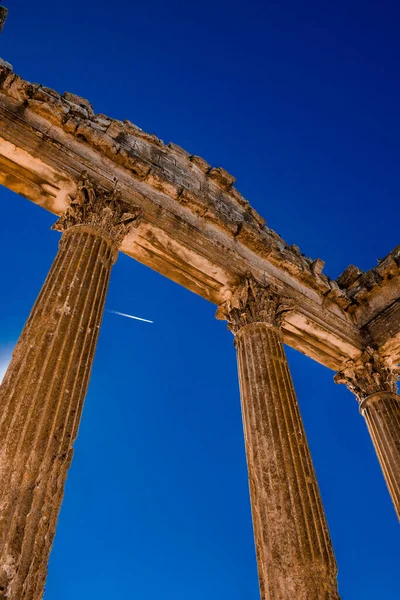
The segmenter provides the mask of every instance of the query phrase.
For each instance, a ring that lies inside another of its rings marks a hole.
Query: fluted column
[[[335,377],[336,383],[345,383],[355,395],[360,407],[360,412],[364,417],[396,511],[397,515],[400,521],[400,396],[397,392],[397,382],[399,374],[399,368],[394,368],[374,349],[368,347],[356,361],[348,361],[344,367]]]
[[[251,502],[261,596],[261,600],[335,600],[339,598],[336,579],[337,568],[311,457],[281,337],[279,325],[282,313],[289,308],[270,288],[263,287],[248,277],[237,289],[231,300],[218,309],[217,317],[227,319],[229,327],[235,335]]]
[[[115,194],[98,191],[85,175],[79,184],[77,194],[66,212],[53,227],[63,232],[58,253],[19,340],[0,390],[0,600],[38,600],[42,598],[48,560],[63,494],[64,485],[71,460],[100,326],[111,269],[117,257],[118,247],[137,215],[137,211],[125,212]]]

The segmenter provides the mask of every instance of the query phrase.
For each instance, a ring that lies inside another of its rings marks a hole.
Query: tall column
[[[364,417],[384,475],[397,514],[400,521],[400,396],[397,392],[397,382],[400,370],[390,366],[386,360],[374,349],[368,347],[356,361],[347,361],[346,365],[335,377],[336,383],[344,383],[355,395],[360,407],[360,412]]]
[[[281,315],[290,307],[269,287],[262,287],[249,277],[239,286],[230,300],[217,311],[217,318],[227,319],[230,330],[235,334],[250,492],[261,596],[261,600],[339,600],[336,577],[337,568],[311,457],[280,333]]]
[[[119,244],[138,215],[138,208],[125,212],[116,194],[97,190],[85,174],[78,187],[77,195],[66,212],[52,228],[63,232],[58,253],[21,335],[0,390],[0,600],[38,600],[42,598],[48,560],[63,494],[64,485],[71,460],[99,331],[112,264],[117,258]]]

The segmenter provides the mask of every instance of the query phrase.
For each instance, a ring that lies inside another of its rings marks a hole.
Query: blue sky
[[[234,2],[205,0],[201,3],[151,0],[138,4],[125,1],[9,2],[10,16],[0,41],[2,55],[25,79],[90,98],[96,111],[131,121],[235,174],[238,189],[282,236],[311,256],[325,259],[327,274],[335,277],[351,262],[366,270],[398,244],[400,102],[398,25],[400,10],[393,2]],[[214,317],[214,306],[121,254],[113,272],[106,307],[155,320],[152,326],[105,313],[89,390],[51,558],[45,600],[139,599],[144,600],[259,600],[252,533],[235,358],[231,334]],[[332,382],[333,373],[288,348],[288,356],[317,472],[339,566],[339,585],[343,600],[396,600],[400,597],[398,524],[363,421],[351,393]],[[6,363],[56,253],[59,234],[50,230],[54,217],[2,188],[0,229],[2,284],[0,299],[0,363]]]

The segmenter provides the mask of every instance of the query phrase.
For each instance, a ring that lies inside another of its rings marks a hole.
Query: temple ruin
[[[0,390],[0,600],[41,600],[49,556],[90,374],[112,266],[121,251],[217,305],[217,318],[227,321],[236,345],[261,600],[338,600],[337,569],[325,515],[283,345],[289,345],[334,371],[336,382],[347,384],[359,403],[396,510],[400,518],[400,397],[397,390],[400,356],[400,245],[367,273],[351,265],[336,281],[323,274],[324,261],[305,257],[296,245],[288,246],[238,192],[232,175],[171,143],[166,144],[127,121],[119,121],[94,112],[90,103],[81,97],[24,81],[2,60],[0,68],[0,183],[57,216],[54,227],[62,233],[59,250],[18,342]]]

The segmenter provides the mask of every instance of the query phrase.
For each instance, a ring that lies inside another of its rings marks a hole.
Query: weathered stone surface
[[[341,275],[336,280],[340,288],[348,289],[363,273],[363,271],[357,267],[353,265],[349,265]]]
[[[323,273],[323,260],[307,258],[296,244],[288,245],[233,187],[235,178],[222,168],[211,167],[205,160],[140,129],[132,123],[94,114],[91,104],[83,98],[24,81],[4,61],[0,63],[0,183],[60,216],[54,228],[64,232],[59,254],[22,335],[0,393],[4,412],[0,419],[0,433],[4,442],[0,455],[0,600],[40,600],[47,560],[85,392],[111,266],[120,245],[122,251],[220,306],[218,317],[227,319],[236,336],[254,525],[263,600],[337,600],[336,566],[308,447],[281,340],[336,371],[358,397],[397,509],[399,505],[399,398],[395,392],[396,366],[400,359],[400,245],[366,274],[351,265],[335,282]],[[80,172],[91,172],[78,182]]]
[[[400,521],[400,394],[382,391],[371,395],[364,399],[360,404],[360,412],[364,417],[382,469],[399,521]]]
[[[61,95],[51,89],[24,81],[8,69],[0,66],[0,116],[2,127],[0,142],[0,182],[60,216],[64,210],[69,188],[77,184],[77,175],[86,168],[100,185],[109,188],[117,180],[122,201],[141,206],[143,226],[121,247],[123,251],[218,305],[224,301],[226,290],[234,286],[249,270],[258,281],[264,278],[284,295],[295,300],[296,308],[282,328],[285,342],[337,371],[345,359],[355,358],[366,345],[380,346],[396,360],[400,360],[400,322],[394,305],[400,302],[400,256],[398,247],[369,272],[363,273],[352,266],[336,282],[322,272],[322,259],[308,259],[295,244],[289,245],[275,232],[266,226],[265,222],[233,186],[234,178],[223,169],[211,167],[205,160],[171,144],[166,145],[155,135],[146,133],[129,121],[114,120],[104,115],[94,115],[90,102],[72,93]],[[169,249],[174,246],[174,266],[172,270]],[[163,247],[158,242],[161,236],[164,241]]]
[[[320,275],[322,272],[325,265],[325,262],[322,260],[318,258],[311,263],[311,267],[314,273]]]
[[[190,157],[191,156],[189,152],[182,148],[178,145],[171,142],[168,143],[168,148],[169,148],[175,153],[186,159],[189,159]]]
[[[200,157],[195,155],[191,155],[193,156],[190,156],[190,161],[198,167],[203,173],[207,173],[210,171],[211,167],[207,161]]]
[[[163,143],[155,136],[148,134],[128,121],[123,122],[94,115],[91,104],[83,98],[67,92],[62,96],[51,90],[39,86],[34,92],[32,86],[15,75],[12,81],[3,80],[2,90],[17,100],[27,100],[31,109],[38,114],[65,129],[67,133],[75,135],[81,140],[90,144],[126,168],[135,165],[135,160],[146,158],[149,162],[147,171],[154,167],[154,154],[142,145],[140,147],[141,157],[134,152],[138,139],[163,147]],[[233,187],[235,178],[220,167],[211,168],[209,164],[201,158],[190,154],[171,142],[167,148],[186,164],[185,169],[189,168],[190,163],[195,164],[204,174],[204,182],[201,181],[195,186],[175,178],[175,174],[164,169],[159,174],[157,178],[154,174],[149,183],[160,190],[160,180],[164,180],[164,186],[171,185],[173,189],[180,185],[193,192],[197,186],[197,194],[201,197],[201,189],[206,190],[208,204],[216,207],[214,222],[217,223],[219,212],[218,206],[226,206],[232,211],[234,205],[238,204],[238,218],[252,225],[255,231],[261,231],[265,225],[265,221]],[[294,261],[298,265],[297,272],[307,271],[312,275],[309,264],[297,251]],[[228,194],[223,200],[216,186]],[[108,127],[105,132],[98,127],[99,122]],[[224,217],[222,217],[222,228],[224,228]],[[184,169],[179,176],[184,176]],[[71,117],[73,117],[73,124],[71,127]],[[189,176],[193,180],[193,173]],[[110,153],[107,148],[112,148]]]
[[[0,67],[5,69],[8,70],[12,71],[13,69],[12,65],[8,62],[0,58]]]
[[[118,248],[124,238],[128,233],[133,223],[137,221],[141,212],[138,207],[128,207],[124,210],[123,205],[116,190],[111,191],[100,190],[95,186],[86,173],[84,173],[78,185],[77,192],[75,197],[66,211],[53,226],[53,229],[63,232],[65,232],[75,225],[84,225],[101,233],[106,232]]]
[[[90,115],[94,115],[93,108],[91,104],[88,100],[77,95],[69,92],[65,92],[63,96],[65,100],[73,105],[84,109],[86,111],[81,114],[87,118]]]
[[[101,193],[95,198],[95,189],[85,176],[70,209],[56,224],[56,228],[64,232],[58,253],[17,345],[0,389],[1,416],[0,421],[0,600],[41,600],[49,556],[63,494],[64,484],[70,464],[99,331],[111,269],[117,255],[118,246],[134,219],[110,210],[114,193]]]
[[[389,361],[373,348],[367,347],[356,361],[348,361],[334,379],[336,383],[346,384],[349,390],[353,392],[360,405],[360,412],[365,418],[367,426],[391,496],[400,521],[400,397],[397,391],[397,385],[400,375],[400,366],[391,366]]]
[[[338,600],[337,569],[317,482],[294,389],[282,343],[279,327],[283,314],[291,309],[290,302],[281,299],[271,288],[261,286],[249,277],[235,291],[232,297],[217,311],[217,318],[228,319],[228,327],[235,333],[249,481],[261,596],[261,600]]]
[[[294,303],[287,299],[283,300],[270,285],[262,286],[249,274],[234,291],[231,297],[222,305],[218,309],[216,315],[217,319],[226,320],[228,324],[228,328],[236,335],[241,328],[252,323],[266,323],[276,326],[280,325],[282,321],[283,315],[289,311],[293,310]]]
[[[397,393],[397,382],[399,378],[400,371],[400,367],[392,367],[379,352],[368,346],[356,361],[351,360],[347,361],[343,368],[334,377],[335,382],[345,384],[355,395],[358,401],[361,402],[367,397],[380,392]]]
[[[383,259],[379,260],[378,265],[367,272],[363,272],[352,265],[346,269],[342,275],[337,279],[340,287],[345,288],[346,294],[352,302],[351,312],[355,315],[357,321],[361,326],[365,326],[369,321],[382,311],[382,303],[386,307],[394,300],[398,299],[398,292],[400,288],[400,246],[398,246]]]
[[[229,190],[235,182],[237,180],[225,170],[219,167],[212,167],[208,173],[209,177],[211,178],[223,189]]]

